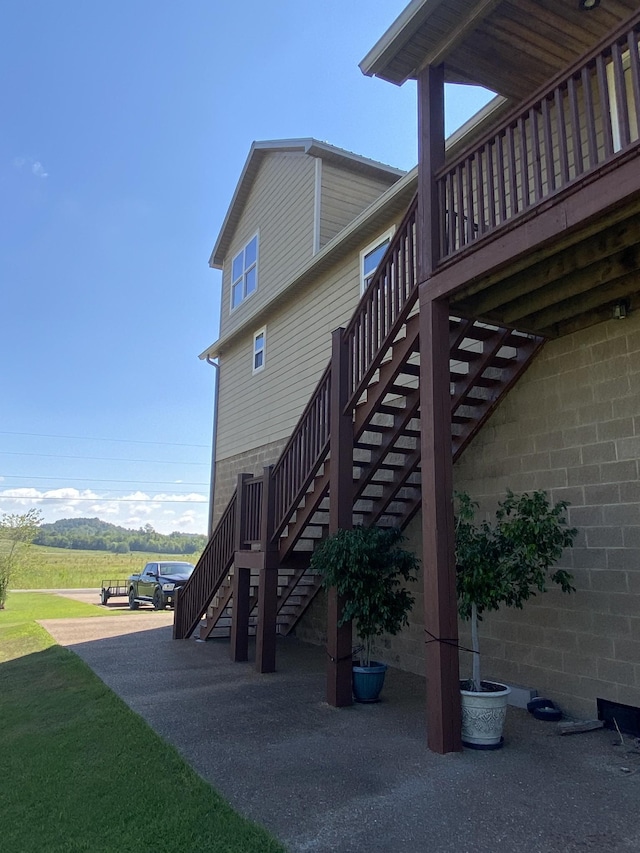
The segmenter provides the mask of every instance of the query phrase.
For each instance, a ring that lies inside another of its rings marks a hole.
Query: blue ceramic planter
[[[377,702],[384,683],[385,674],[387,669],[387,665],[374,661],[368,667],[353,665],[352,686],[355,701],[363,703],[372,702]]]

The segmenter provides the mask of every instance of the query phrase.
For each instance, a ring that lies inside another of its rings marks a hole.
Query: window
[[[231,311],[237,307],[257,289],[258,234],[256,234],[232,260]]]
[[[368,288],[379,264],[388,247],[396,227],[383,234],[377,240],[365,248],[360,254],[361,290],[362,294]]]
[[[263,369],[265,364],[266,332],[266,326],[254,334],[253,339],[253,374],[257,373]]]

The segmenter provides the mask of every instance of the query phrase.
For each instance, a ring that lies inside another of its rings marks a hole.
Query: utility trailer
[[[129,590],[129,579],[108,579],[101,582],[100,601],[101,605],[106,605],[110,597],[124,596],[128,596]]]

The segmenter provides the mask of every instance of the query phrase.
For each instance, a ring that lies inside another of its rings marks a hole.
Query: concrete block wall
[[[455,488],[468,491],[481,504],[481,513],[491,513],[508,486],[515,492],[545,489],[553,501],[569,500],[568,522],[579,529],[574,548],[564,554],[561,564],[572,572],[577,593],[568,596],[554,590],[531,600],[522,611],[504,610],[486,617],[481,628],[484,674],[536,688],[560,703],[570,714],[595,717],[597,697],[640,706],[640,316],[632,315],[624,320],[612,320],[548,344],[467,450],[455,470]],[[465,674],[470,662],[461,656]],[[463,630],[462,643],[468,643],[468,633]]]
[[[455,489],[468,491],[480,504],[479,519],[490,514],[508,487],[517,492],[545,489],[554,501],[567,499],[569,524],[579,529],[574,548],[564,553],[560,564],[573,573],[576,593],[567,596],[555,588],[528,601],[523,610],[506,610],[486,615],[481,626],[483,675],[533,688],[558,702],[569,715],[595,718],[597,697],[640,707],[640,316],[632,315],[622,321],[613,320],[549,343],[466,451],[454,470]],[[425,673],[422,576],[413,590],[416,598],[409,625],[398,637],[384,637],[377,645],[376,656],[385,662],[419,674]],[[319,595],[295,631],[303,640],[325,643],[326,601]],[[407,528],[408,546],[421,556],[421,521],[418,515]],[[470,654],[461,652],[461,678],[470,675]],[[471,644],[467,624],[460,623],[460,645]]]
[[[228,504],[236,487],[238,474],[249,473],[253,475],[261,475],[265,466],[273,464],[277,461],[286,443],[286,439],[259,446],[249,451],[217,461],[216,466],[216,478],[214,508],[214,527],[218,521]]]

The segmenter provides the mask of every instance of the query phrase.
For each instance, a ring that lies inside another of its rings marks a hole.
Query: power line
[[[37,437],[56,438],[78,440],[96,441],[154,445],[183,447],[204,448],[210,449],[211,445],[152,441],[142,440],[80,436],[48,434],[26,432],[0,431],[0,435],[7,435]]]
[[[133,459],[113,457],[78,456],[74,455],[52,454],[19,452],[13,451],[0,451],[0,454],[4,455],[38,457],[62,459],[83,459],[95,461],[111,461],[156,464],[190,465],[209,466],[210,462],[184,462],[172,460],[161,460]]]
[[[69,482],[113,483],[149,485],[174,485],[197,486],[209,486],[209,482],[201,482],[181,481],[177,483],[174,481],[150,481],[130,480],[108,479],[60,477],[14,475],[8,474],[4,475],[0,475],[0,485],[5,479],[50,480]]]
[[[0,494],[0,502],[7,501],[26,501],[30,502],[55,501],[68,503],[78,501],[84,501],[99,502],[103,501],[110,502],[139,503],[149,502],[160,504],[181,504],[185,506],[196,504],[204,504],[208,503],[208,499],[187,501],[179,500],[171,500],[148,498],[112,498],[106,497],[102,498],[98,497],[54,497],[6,496]]]
[[[32,500],[41,499],[39,495],[32,496],[30,495],[13,495],[5,494],[5,492],[14,491],[18,489],[33,489],[40,492],[40,490],[37,486],[9,487],[4,491],[0,490],[0,500],[5,499],[23,499],[25,500],[34,499]],[[195,493],[193,490],[189,491],[179,491],[171,489],[167,490],[167,494],[176,495],[190,495]],[[127,490],[121,488],[117,489],[112,488],[108,489],[103,488],[99,491],[105,494],[120,493]],[[50,488],[49,491],[55,491],[66,488],[63,486],[56,488]],[[81,491],[93,491],[89,486]],[[76,500],[75,496],[61,499]],[[44,493],[42,497],[44,498]]]

